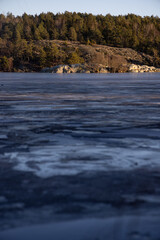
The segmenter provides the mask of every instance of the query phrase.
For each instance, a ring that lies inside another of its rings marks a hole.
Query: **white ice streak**
[[[33,172],[36,176],[44,178],[50,177],[58,175],[74,175],[82,172],[89,171],[133,170],[139,168],[160,168],[160,142],[156,140],[142,139],[131,139],[127,138],[120,141],[125,146],[123,147],[117,145],[112,147],[100,142],[96,144],[92,142],[87,142],[80,140],[64,139],[62,141],[61,136],[56,144],[52,146],[34,147],[30,148],[30,152],[21,152],[7,153],[6,157],[10,159],[15,165],[14,169],[22,171],[26,171]],[[114,138],[112,141],[114,142]]]

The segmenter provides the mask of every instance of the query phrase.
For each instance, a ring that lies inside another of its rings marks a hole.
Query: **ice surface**
[[[56,223],[52,223],[45,225],[32,226],[24,228],[19,228],[12,230],[1,232],[0,236],[2,240],[22,240],[20,239],[28,240],[28,239],[32,240],[37,239],[41,240],[45,239],[50,240],[55,239],[64,240],[68,239],[73,240],[77,239],[78,240],[88,240],[99,239],[104,240],[108,239],[121,240],[119,239],[128,240],[146,240],[159,239],[160,231],[157,231],[158,227],[158,222],[160,218],[159,216],[154,216],[150,217],[146,216],[141,217],[139,216],[118,216],[120,217],[115,217],[104,219],[87,219],[72,221],[62,222]]]
[[[160,113],[159,109],[160,95],[160,85],[159,74],[148,75],[134,75],[128,74],[116,75],[92,75],[89,77],[85,75],[66,76],[40,75],[25,74],[20,77],[14,74],[12,81],[10,78],[2,80],[3,86],[1,90],[1,102],[0,109],[2,118],[0,121],[1,126],[0,143],[3,150],[0,154],[7,160],[12,163],[15,170],[26,171],[32,172],[37,176],[45,178],[57,175],[74,175],[86,171],[95,171],[126,170],[142,168],[154,168],[159,169],[160,165]]]
[[[0,239],[4,240],[37,239],[73,239],[94,240],[98,239],[131,240],[158,240],[160,235],[159,228],[160,214],[160,111],[159,107],[160,99],[160,74],[95,74],[87,75],[83,74],[69,75],[37,74],[16,74],[0,73],[0,81],[2,85],[0,92],[0,187],[1,191],[0,202]],[[15,227],[23,227],[17,229],[8,230]],[[80,220],[73,221],[75,218]],[[42,225],[33,226],[41,223]]]

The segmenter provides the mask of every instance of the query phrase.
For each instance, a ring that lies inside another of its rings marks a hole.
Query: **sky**
[[[45,12],[61,13],[66,11],[73,12],[91,13],[96,15],[99,14],[105,15],[109,13],[112,15],[124,15],[130,13],[132,13],[143,16],[150,16],[152,15],[160,17],[160,0],[77,0],[79,1],[73,0],[0,0],[0,13],[7,14],[8,11],[15,15],[21,15],[25,12],[28,14],[38,14],[42,12],[47,13]]]

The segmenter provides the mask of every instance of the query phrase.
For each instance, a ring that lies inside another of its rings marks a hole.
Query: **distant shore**
[[[114,73],[137,72],[159,72],[159,65],[155,65],[155,58],[152,56],[142,52],[139,52],[130,48],[120,48],[103,45],[93,44],[83,44],[77,41],[51,40],[39,40],[32,43],[28,42],[20,43],[26,44],[26,48],[33,48],[32,53],[35,57],[30,60],[30,57],[24,56],[22,54],[22,59],[15,61],[12,56],[8,58],[9,57],[4,57],[0,58],[0,72],[41,72],[64,73]]]
[[[14,16],[11,12],[6,15],[1,14],[0,39],[0,72],[40,72],[46,68],[54,68],[57,66],[66,65],[63,70],[59,68],[56,71],[67,73],[75,72],[75,69],[66,67],[72,65],[79,64],[83,67],[76,72],[95,73],[100,73],[143,72],[153,72],[158,71],[150,67],[160,68],[160,21],[159,17],[148,16],[142,17],[133,14],[114,16],[107,14],[106,16],[71,12],[58,13],[56,14],[49,12],[36,15],[28,15],[25,13],[21,16]],[[145,65],[144,69],[141,67],[129,69],[132,64],[140,66]]]

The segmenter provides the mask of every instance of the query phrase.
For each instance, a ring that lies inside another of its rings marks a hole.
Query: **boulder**
[[[62,74],[63,73],[63,69],[64,69],[63,65],[58,65],[60,66],[56,66],[55,69],[54,67],[52,73],[57,73]]]
[[[131,64],[129,67],[129,72],[134,72],[134,73],[138,72],[142,73],[147,72],[156,72],[157,70],[158,69],[152,66],[142,65],[143,66],[139,65]]]
[[[63,74],[61,73],[73,73],[82,72],[80,71],[84,70],[84,66],[81,64],[73,64],[71,65],[58,65],[50,68],[46,68],[42,69],[41,73],[42,72],[55,73]]]
[[[101,68],[99,71],[99,73],[108,73],[108,70],[105,68]]]

